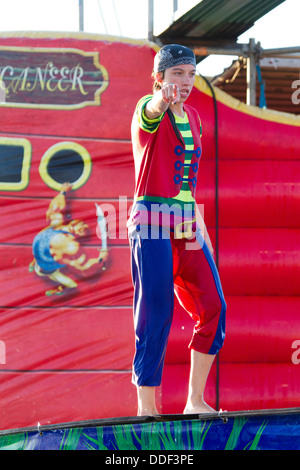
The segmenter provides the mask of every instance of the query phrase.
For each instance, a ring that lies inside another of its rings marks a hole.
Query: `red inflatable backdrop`
[[[0,430],[40,425],[136,415],[136,393],[131,381],[131,367],[134,350],[130,257],[126,229],[127,215],[133,200],[134,172],[130,138],[130,123],[137,101],[152,90],[151,72],[156,46],[145,42],[85,34],[13,33],[0,35],[0,218],[1,222],[0,241],[1,272],[0,293],[0,375],[1,397]],[[203,150],[197,200],[204,208],[204,217],[213,242],[228,307],[227,334],[224,347],[209,376],[205,398],[210,404],[229,411],[251,409],[295,407],[299,405],[300,387],[300,291],[299,212],[300,192],[300,118],[290,115],[249,107],[210,87],[202,77],[197,77],[189,102],[199,111],[203,127]],[[194,324],[187,314],[176,304],[163,379],[158,395],[160,413],[181,413],[185,404],[189,367],[189,342]],[[64,245],[74,262],[64,266],[55,277],[40,269],[33,253],[34,240],[48,228],[58,231],[57,260],[62,263]],[[102,258],[107,245],[108,259]]]

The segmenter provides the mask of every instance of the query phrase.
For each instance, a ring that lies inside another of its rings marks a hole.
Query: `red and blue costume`
[[[143,98],[138,104],[132,122],[132,138],[136,177],[135,197],[131,215],[128,222],[134,290],[134,320],[136,339],[136,349],[133,365],[133,383],[140,386],[158,386],[161,382],[164,361],[174,308],[174,291],[180,303],[196,322],[189,347],[202,353],[215,355],[223,345],[225,334],[225,319],[226,305],[218,272],[212,256],[200,228],[195,221],[195,197],[197,177],[201,153],[201,125],[198,113],[191,107],[184,104],[185,118],[177,118],[170,110],[153,120],[148,120],[143,111],[152,95]],[[186,228],[194,236],[186,238]]]

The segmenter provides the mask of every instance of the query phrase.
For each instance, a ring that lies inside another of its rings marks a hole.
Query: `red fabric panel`
[[[224,345],[219,354],[221,362],[249,363],[256,362],[290,362],[293,351],[292,345],[295,340],[300,339],[300,328],[298,320],[300,305],[300,300],[298,296],[292,297],[270,296],[226,296],[227,305],[226,336]],[[190,352],[188,345],[191,339],[193,328],[195,323],[176,301],[173,321],[166,356],[166,364],[188,364],[190,360]]]
[[[290,408],[299,406],[300,380],[299,368],[291,362],[283,363],[278,363],[232,364],[223,364],[220,368],[220,407],[229,411],[234,411],[244,409],[254,410],[257,409]]]
[[[300,337],[300,326],[298,320],[299,316],[300,302],[299,296],[291,297],[272,296],[258,297],[252,296],[234,297],[228,296],[226,300],[228,308],[227,321],[227,333],[224,346],[220,352],[220,362],[250,363],[257,362],[259,363],[290,362],[293,351],[292,346],[293,342]]]
[[[261,109],[261,120],[258,116],[258,112],[253,115],[239,111],[238,102],[236,102],[236,107],[229,107],[228,105],[218,101],[217,105],[218,113],[218,146],[220,159],[237,160],[300,160],[299,125],[289,125],[283,123],[274,121],[279,119],[278,113],[274,112],[274,120],[267,117]],[[198,109],[201,117],[203,130],[203,158],[215,158],[215,117],[213,100],[211,96],[200,92],[197,88],[194,88],[189,98],[189,103]]]
[[[119,416],[131,416],[136,414],[136,389],[131,383],[131,374],[127,372],[117,373],[107,371],[94,373],[75,372],[45,373],[41,372],[11,373],[0,372],[1,401],[6,406],[1,406],[0,417],[2,430],[23,427],[60,423],[108,418]]]
[[[221,159],[219,163],[219,227],[224,228],[238,227],[261,228],[267,227],[280,228],[300,228],[300,216],[298,208],[300,201],[300,188],[298,182],[298,177],[300,170],[300,161],[292,160],[288,162],[281,160],[270,161],[266,159],[262,160],[244,160],[234,161]],[[203,158],[200,165],[197,190],[197,203],[204,206],[204,220],[208,227],[214,227],[216,223],[215,202],[215,165],[212,160]]]
[[[134,176],[132,152],[130,141],[124,142],[82,139],[78,138],[73,138],[70,142],[78,144],[86,150],[90,156],[92,164],[92,170],[87,182],[80,188],[75,191],[70,193],[68,197],[101,199],[106,198],[117,198],[120,196],[132,197],[134,189]],[[28,136],[27,139],[31,144],[30,181],[28,187],[23,190],[21,196],[44,198],[53,198],[57,193],[42,180],[39,170],[42,157],[56,144],[64,143],[64,147],[68,148],[68,139],[64,139],[40,136]],[[7,191],[2,191],[0,194],[7,196]],[[13,196],[18,196],[21,194],[17,192]],[[8,137],[4,133],[0,137]]]
[[[296,181],[300,168],[298,162],[293,162],[287,167],[284,162],[274,162],[271,171],[277,174],[271,177],[266,176],[268,169],[266,162],[239,162],[243,170],[240,174],[233,173],[229,162],[222,162],[220,166],[220,194],[219,223],[221,228],[240,227],[269,227],[279,228],[283,227],[300,228],[300,217],[298,209],[300,196],[297,192],[299,186]],[[0,235],[0,241],[6,243],[31,243],[34,235],[44,228],[46,224],[45,215],[51,199],[39,199],[21,196],[12,198],[6,196],[1,199],[2,229]],[[95,201],[102,207],[107,219],[109,242],[113,244],[128,244],[126,223],[133,199],[123,195],[120,199],[98,198],[91,199],[78,198],[77,191],[70,194],[70,212],[74,219],[82,219],[90,226],[90,238],[85,243],[97,244]],[[209,228],[215,226],[215,207],[212,164],[206,161],[201,166],[200,184],[197,201],[199,205],[203,203],[203,214],[205,222]],[[108,194],[110,188],[101,186],[101,193]],[[285,173],[285,183],[280,185],[279,180]],[[266,171],[255,172],[263,167]],[[276,211],[271,210],[274,204]],[[250,188],[245,191],[247,184]],[[247,206],[247,212],[243,209]]]
[[[243,364],[229,363],[220,365],[219,375],[220,385],[219,406],[223,411],[254,410],[278,408],[290,408],[299,406],[300,376],[298,366],[289,362],[287,363],[261,363]],[[162,387],[162,413],[182,413],[186,402],[189,368],[188,364],[166,365]],[[214,366],[209,375],[204,398],[210,406],[215,407],[216,371]]]
[[[300,215],[298,210],[300,201],[300,186],[297,181],[300,170],[300,161],[289,161],[281,160],[271,161],[265,160],[242,160],[238,162],[229,160],[219,162],[219,225],[223,227],[246,227],[261,228],[265,227],[284,228],[300,228]]]
[[[223,283],[223,289],[227,295],[278,295],[291,296],[300,294],[300,288],[298,280],[300,275],[299,230],[282,228],[274,229],[237,229],[220,229],[220,272]]]
[[[65,136],[69,138],[82,136],[90,138],[119,139],[130,139],[130,123],[135,106],[140,97],[150,92],[152,88],[151,72],[153,61],[154,51],[147,45],[122,42],[117,39],[113,42],[109,38],[94,41],[85,39],[73,38],[37,38],[33,38],[1,38],[1,46],[61,48],[73,48],[90,52],[94,51],[99,52],[99,62],[109,73],[109,85],[101,97],[101,106],[87,106],[78,109],[53,111],[45,109],[32,109],[21,108],[17,110],[18,119],[14,119],[14,132],[22,134],[32,134]],[[11,132],[11,109],[2,107],[1,128],[2,132]],[[139,79],[135,78],[134,73],[137,69],[138,63]],[[123,67],[120,67],[120,58],[122,58]]]
[[[132,199],[124,197],[119,200],[95,198],[94,200],[88,199],[78,199],[71,195],[68,212],[66,213],[71,215],[73,220],[83,220],[89,227],[88,237],[84,238],[84,245],[99,245],[100,241],[97,230],[97,220],[95,202],[100,206],[106,219],[108,240],[109,245],[128,245],[127,226],[126,227],[129,212],[132,204]],[[34,237],[37,234],[47,226],[46,215],[51,199],[39,199],[27,197],[17,197],[13,198],[5,197],[1,197],[1,208],[2,228],[0,234],[0,243],[24,244],[31,245]]]
[[[134,338],[132,312],[132,307],[116,308],[92,307],[79,308],[61,307],[54,308],[33,308],[2,309],[0,313],[0,324],[1,338],[6,344],[6,364],[1,366],[3,371],[12,370],[29,371],[76,370],[131,370],[131,366],[134,352]]]
[[[70,270],[67,271],[74,280],[78,283],[78,287],[71,292],[65,295],[49,297],[45,295],[46,290],[52,289],[55,285],[51,280],[37,275],[28,271],[29,264],[32,260],[31,247],[11,246],[0,245],[0,261],[2,268],[0,272],[0,292],[1,306],[5,307],[32,306],[40,307],[51,306],[68,306],[79,307],[105,305],[113,306],[132,305],[132,284],[130,270],[130,259],[129,246],[120,246],[111,248],[105,271],[100,268],[90,273],[80,277]],[[85,251],[90,258],[98,256],[97,246],[92,248],[87,247]]]

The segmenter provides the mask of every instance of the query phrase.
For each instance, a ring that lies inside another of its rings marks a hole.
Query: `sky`
[[[13,31],[56,31],[75,32],[79,31],[79,0],[0,0],[0,32]],[[105,34],[140,39],[146,39],[148,34],[148,0],[84,0],[84,31],[90,33]],[[257,21],[254,26],[238,38],[238,43],[248,43],[250,38],[254,38],[259,41],[264,49],[281,47],[300,46],[299,22],[300,12],[300,0],[285,0],[285,2]],[[163,30],[172,22],[173,14],[173,0],[154,0],[154,35]],[[218,56],[212,55],[198,65],[200,74],[207,76],[213,76],[217,75],[230,65],[235,58],[234,56]],[[178,0],[178,11],[185,11],[194,6],[199,0]]]

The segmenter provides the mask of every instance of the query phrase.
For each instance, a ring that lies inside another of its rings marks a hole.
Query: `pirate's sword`
[[[96,207],[97,223],[101,236],[102,243],[101,250],[101,251],[106,250],[107,250],[107,233],[106,222],[105,217],[101,208],[96,202],[95,205]],[[106,269],[105,265],[104,261],[102,269],[104,270]]]

